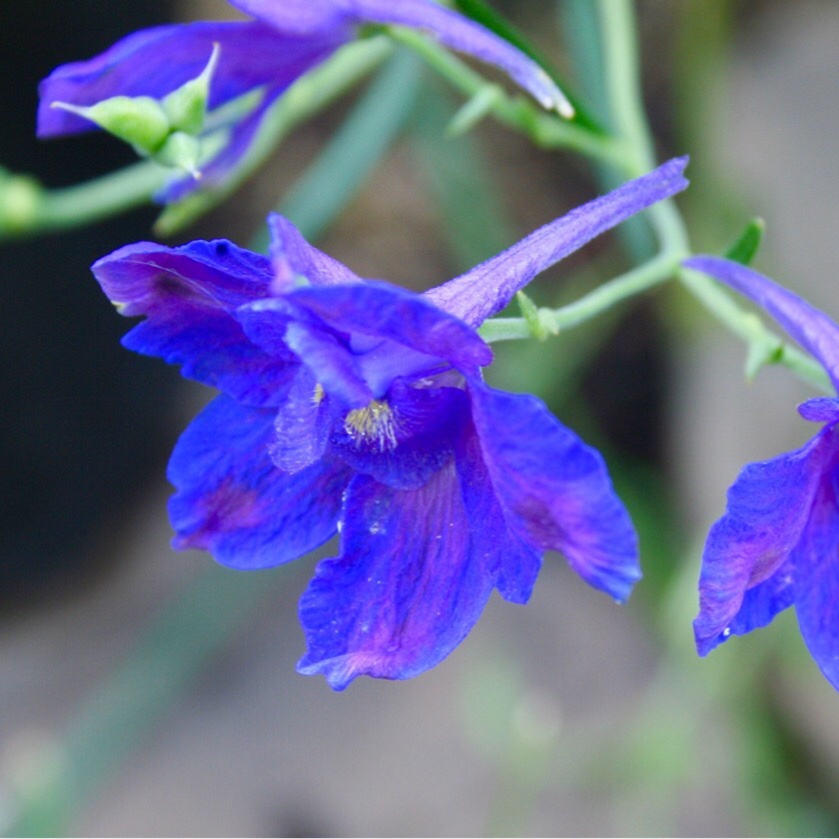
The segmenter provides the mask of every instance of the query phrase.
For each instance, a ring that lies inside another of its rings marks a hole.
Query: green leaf
[[[762,218],[756,217],[751,220],[738,238],[725,254],[726,258],[746,266],[750,265],[762,241],[765,231],[765,223]]]

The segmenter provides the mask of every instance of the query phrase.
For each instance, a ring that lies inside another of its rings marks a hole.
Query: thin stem
[[[552,335],[577,326],[605,312],[621,302],[666,281],[678,270],[679,260],[672,255],[663,253],[648,262],[629,271],[600,286],[578,300],[557,309],[541,308],[538,313],[541,325]],[[481,336],[489,343],[500,341],[533,337],[533,331],[525,318],[496,318],[485,323],[480,329]]]
[[[45,189],[39,182],[20,176],[10,176],[0,179],[0,240],[80,227],[149,203],[154,193],[166,183],[167,171],[156,163],[144,161],[87,182],[70,187],[52,190]]]

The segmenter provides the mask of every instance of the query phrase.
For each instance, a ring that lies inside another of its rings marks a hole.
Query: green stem
[[[541,308],[538,313],[540,323],[550,333],[555,334],[577,326],[603,313],[623,301],[668,280],[678,269],[679,259],[670,254],[662,253],[653,259],[611,280],[574,302],[557,309]],[[500,341],[533,337],[533,330],[525,318],[496,318],[485,323],[480,329],[481,336],[489,343]]]
[[[156,163],[144,161],[82,184],[60,189],[48,190],[35,180],[22,176],[0,176],[0,240],[80,227],[147,204],[158,189],[165,183],[167,171]]]

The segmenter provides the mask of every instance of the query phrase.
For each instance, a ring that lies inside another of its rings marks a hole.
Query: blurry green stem
[[[9,238],[79,227],[149,203],[153,194],[165,183],[167,171],[156,163],[144,161],[109,174],[75,186],[51,190],[45,189],[38,181],[22,176],[0,174],[0,239]]]

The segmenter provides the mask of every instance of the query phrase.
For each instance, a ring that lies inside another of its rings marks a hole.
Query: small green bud
[[[113,135],[131,144],[139,154],[146,156],[154,154],[164,143],[171,130],[169,119],[161,104],[156,100],[146,96],[137,97],[115,96],[88,107],[82,107],[55,101],[51,107],[57,107],[78,115],[93,122]]]
[[[161,148],[151,156],[153,160],[165,166],[180,169],[191,175],[196,179],[200,178],[201,174],[198,168],[201,155],[201,143],[199,139],[187,133],[176,131],[167,138]]]
[[[163,98],[160,103],[168,118],[172,129],[196,136],[203,130],[208,106],[210,84],[218,61],[220,50],[219,44],[215,43],[209,61],[199,76],[187,82]]]
[[[525,320],[534,338],[543,342],[551,334],[555,334],[556,330],[547,324],[542,316],[541,312],[530,298],[523,292],[519,291],[516,295],[517,300],[522,316]]]
[[[27,230],[33,223],[37,217],[39,208],[43,193],[43,189],[39,182],[30,176],[11,174],[4,169],[0,169],[0,233],[18,233]]]

